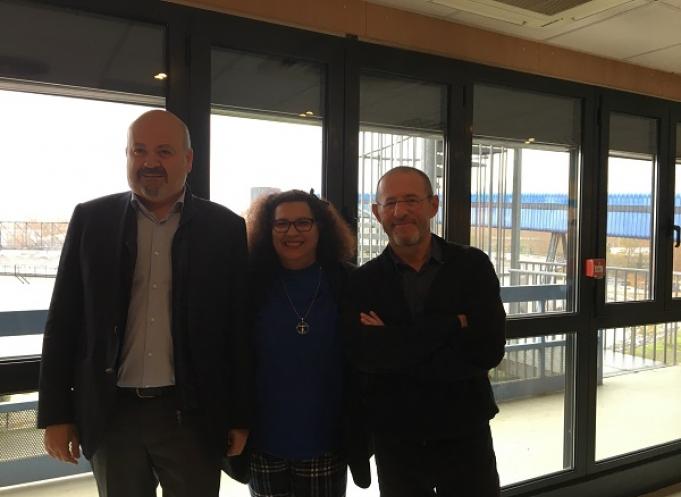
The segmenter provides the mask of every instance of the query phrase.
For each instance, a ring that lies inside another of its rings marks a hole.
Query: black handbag
[[[250,470],[250,450],[245,449],[241,454],[234,456],[225,456],[223,457],[221,466],[223,471],[232,479],[244,484],[248,483],[251,475]]]

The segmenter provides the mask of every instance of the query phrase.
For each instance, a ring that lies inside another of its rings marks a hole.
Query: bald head
[[[169,133],[178,133],[182,139],[184,147],[184,151],[191,149],[191,140],[189,131],[185,123],[174,114],[168,111],[159,109],[155,109],[144,113],[131,123],[128,132],[128,140],[130,144],[130,139],[136,127],[148,123],[161,126]]]
[[[376,198],[379,199],[382,192],[382,188],[384,180],[394,175],[413,175],[416,181],[422,181],[425,195],[431,196],[434,194],[430,178],[422,171],[413,167],[405,166],[398,166],[389,170],[381,176],[377,184],[376,194]]]

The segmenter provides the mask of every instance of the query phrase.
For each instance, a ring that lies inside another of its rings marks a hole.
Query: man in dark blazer
[[[59,460],[76,463],[81,451],[91,461],[100,496],[155,497],[158,483],[172,496],[218,497],[221,458],[226,454],[239,454],[245,445],[252,411],[252,353],[244,324],[246,251],[245,225],[241,218],[222,206],[193,196],[185,184],[194,157],[185,123],[169,112],[155,109],[140,116],[129,128],[127,151],[128,182],[132,191],[103,197],[76,206],[65,239],[44,335],[39,391],[38,426],[44,428],[46,452]]]
[[[438,211],[438,200],[426,175],[411,167],[396,167],[379,179],[373,212],[389,237],[389,245],[382,254],[353,272],[350,288],[351,302],[346,312],[351,357],[362,378],[363,400],[374,435],[374,445],[381,497],[416,497],[437,496],[490,497],[499,495],[499,482],[488,421],[498,412],[487,373],[503,359],[505,344],[505,312],[499,296],[499,283],[488,257],[475,248],[449,243],[431,233],[430,221]]]

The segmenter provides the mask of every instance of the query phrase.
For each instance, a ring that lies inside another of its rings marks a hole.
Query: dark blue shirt
[[[317,457],[327,451],[338,449],[340,444],[342,380],[342,346],[338,326],[338,307],[326,277],[318,264],[300,270],[282,270],[279,276],[273,280],[255,320],[255,334],[257,363],[256,380],[257,412],[251,442],[257,450],[288,459],[304,459]],[[309,328],[308,334],[300,335],[295,328],[299,320],[286,295],[287,291],[298,314],[304,317],[319,284],[318,294],[306,318]]]
[[[441,247],[431,234],[430,257],[418,272],[404,262],[389,248],[389,253],[396,268],[401,276],[402,284],[402,288],[406,302],[410,311],[412,318],[422,314],[425,308],[426,300],[429,295],[431,287],[444,263],[444,259]]]

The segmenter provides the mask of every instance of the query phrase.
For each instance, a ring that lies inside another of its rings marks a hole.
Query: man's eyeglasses
[[[287,220],[289,219],[275,219],[272,223],[272,228],[275,232],[280,233],[287,233],[292,225],[295,227],[296,231],[301,232],[309,232],[312,228],[314,224],[315,220],[311,218],[299,218],[292,221]]]
[[[391,199],[383,203],[375,202],[385,210],[394,210],[398,204],[401,204],[408,209],[414,209],[418,207],[423,201],[432,197],[432,195],[427,195],[421,198],[415,197],[410,197],[405,199],[399,200],[395,200]]]

